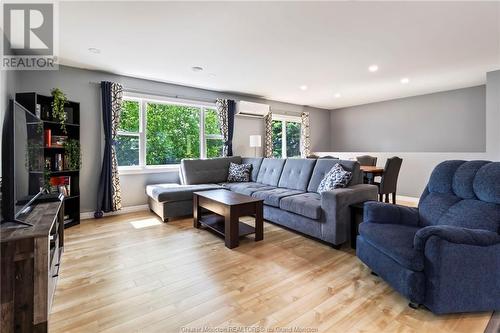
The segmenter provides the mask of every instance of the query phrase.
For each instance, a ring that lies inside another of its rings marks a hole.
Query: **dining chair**
[[[377,157],[375,157],[367,155],[364,155],[356,157],[357,161],[363,166],[376,166],[377,161]]]
[[[383,201],[385,194],[385,202],[389,204],[389,195],[392,195],[392,203],[396,204],[397,181],[402,163],[402,159],[398,157],[393,157],[387,159],[384,170],[384,173],[382,174],[380,183],[375,183],[379,188],[379,201]]]

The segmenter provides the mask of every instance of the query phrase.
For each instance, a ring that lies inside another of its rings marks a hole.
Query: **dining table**
[[[363,173],[364,177],[365,178],[368,184],[374,184],[374,178],[377,176],[382,176],[384,172],[384,168],[383,167],[371,166],[366,166],[360,165],[360,169]]]

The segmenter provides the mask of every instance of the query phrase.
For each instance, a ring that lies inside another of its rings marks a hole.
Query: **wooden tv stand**
[[[1,224],[0,229],[1,253],[1,313],[0,332],[48,332],[47,324],[58,277],[59,268],[64,242],[64,215],[63,202],[59,200],[54,202],[45,202],[37,204],[25,220],[34,225],[30,227],[19,227],[11,228],[11,224]]]

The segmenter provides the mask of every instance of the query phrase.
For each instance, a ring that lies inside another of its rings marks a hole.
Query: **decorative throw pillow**
[[[318,193],[320,193],[338,188],[343,188],[347,187],[347,186],[350,181],[352,177],[352,173],[344,170],[341,165],[337,163],[332,168],[325,176],[320,183],[318,187]]]
[[[229,168],[228,178],[228,182],[248,182],[250,179],[250,174],[252,166],[252,164],[236,164],[231,162]]]

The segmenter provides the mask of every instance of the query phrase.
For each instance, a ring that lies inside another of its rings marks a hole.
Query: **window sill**
[[[120,168],[119,166],[118,170],[119,176],[125,175],[144,174],[150,174],[170,172],[178,172],[179,170],[179,166],[181,165],[176,164],[178,165],[161,166],[139,167],[126,167]]]

